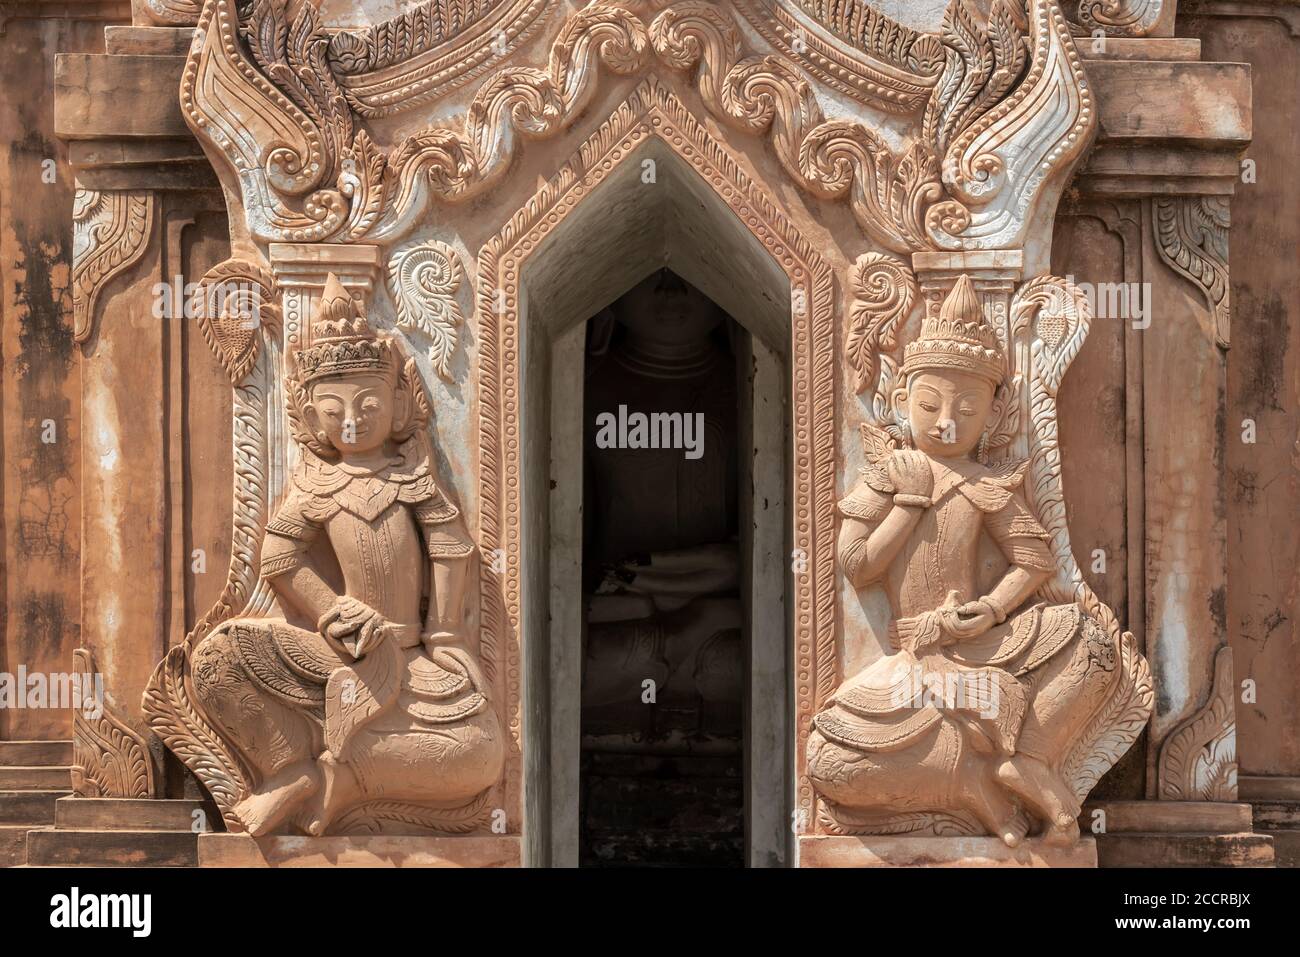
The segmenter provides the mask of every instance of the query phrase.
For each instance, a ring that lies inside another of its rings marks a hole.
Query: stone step
[[[56,799],[69,795],[70,791],[66,790],[0,790],[0,824],[17,824],[30,826],[51,825],[55,819]]]
[[[180,867],[197,866],[197,834],[187,831],[59,829],[43,828],[29,831],[27,839],[27,864],[31,866]]]
[[[1272,837],[1265,834],[1246,832],[1230,834],[1181,833],[1112,833],[1096,835],[1099,867],[1157,867],[1176,868],[1199,867],[1273,867],[1275,863]]]
[[[66,789],[71,787],[71,769],[66,766],[0,766],[0,790],[39,790]]]
[[[1275,866],[1291,868],[1300,867],[1300,830],[1277,830],[1267,832],[1273,841],[1275,861]]]
[[[1255,828],[1266,830],[1300,830],[1300,801],[1256,800],[1253,804],[1253,819]]]
[[[19,766],[31,766],[70,765],[73,759],[73,741],[0,741],[0,767]]]
[[[60,829],[150,831],[170,831],[189,832],[195,830],[195,812],[202,812],[202,818],[198,820],[200,830],[216,830],[219,826],[220,816],[215,806],[206,801],[186,799],[88,798],[70,796],[61,798],[56,802],[55,825]]]
[[[1231,834],[1247,832],[1252,829],[1251,807],[1247,803],[1160,801],[1101,801],[1087,802],[1079,819],[1084,833],[1092,833],[1095,824],[1104,824],[1104,833],[1134,832],[1145,833],[1192,833]],[[1098,810],[1104,812],[1104,819],[1095,815]]]
[[[26,835],[31,825],[21,824],[0,825],[0,867],[11,867],[20,866],[26,863]]]

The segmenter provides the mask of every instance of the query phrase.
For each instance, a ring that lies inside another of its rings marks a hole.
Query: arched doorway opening
[[[504,643],[506,700],[520,702],[510,723],[523,752],[523,781],[507,782],[507,797],[521,809],[528,863],[576,865],[581,855],[582,690],[588,603],[584,594],[584,402],[588,322],[644,279],[666,268],[735,319],[737,458],[736,542],[743,639],[742,691],[744,863],[777,867],[790,862],[791,811],[804,790],[794,778],[796,703],[807,699],[813,658],[832,645],[833,425],[833,306],[830,269],[669,92],[647,83],[510,222],[480,256],[483,520],[480,539],[485,555],[504,554],[501,577],[484,581],[483,617],[486,643]]]

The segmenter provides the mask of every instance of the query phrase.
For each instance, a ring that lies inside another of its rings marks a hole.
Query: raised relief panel
[[[463,629],[465,571],[474,552],[457,509],[435,482],[428,430],[429,408],[420,374],[395,339],[374,333],[357,303],[331,275],[312,323],[310,343],[295,352],[284,382],[292,433],[300,453],[287,494],[267,526],[260,550],[260,576],[277,598],[282,615],[231,618],[172,650],[155,675],[145,699],[152,727],[208,787],[229,830],[252,833],[371,834],[463,833],[480,828],[491,813],[488,794],[502,771],[503,739],[477,660],[477,643]]]
[[[152,727],[213,794],[227,828],[259,835],[453,834],[525,830],[525,716],[523,684],[542,637],[524,633],[530,616],[524,495],[537,453],[524,440],[530,262],[580,207],[637,179],[620,168],[651,155],[680,164],[694,189],[709,190],[788,293],[790,512],[778,535],[804,563],[789,584],[793,773],[795,832],[806,835],[990,835],[1010,846],[1038,836],[1069,846],[1082,800],[1146,725],[1151,679],[1131,637],[1087,585],[1070,552],[1055,397],[1091,321],[1079,290],[1045,273],[1056,201],[1097,130],[1097,109],[1064,12],[1052,0],[953,2],[928,33],[859,3],[670,1],[551,5],[528,0],[412,4],[375,25],[337,29],[314,2],[205,0],[181,85],[181,109],[231,196],[232,258],[205,276],[200,331],[233,383],[235,473],[232,559],[222,599],[161,662],[144,701]],[[845,597],[874,588],[888,598],[890,655],[847,668]],[[866,467],[836,508],[836,475],[858,458],[839,431],[861,416]],[[1205,241],[1161,246],[1189,279],[1204,275]],[[437,429],[425,386],[439,397]]]
[[[820,825],[831,834],[995,835],[1014,848],[1031,835],[1067,847],[1080,837],[1076,820],[1087,792],[1138,736],[1152,708],[1150,674],[1133,641],[1083,581],[1069,548],[1056,443],[1055,397],[1061,378],[1087,335],[1087,302],[1067,283],[1045,277],[1026,284],[1011,303],[1012,343],[1030,348],[1010,350],[989,321],[971,279],[964,275],[898,356],[892,328],[875,335],[876,346],[893,352],[880,362],[879,380],[891,386],[863,428],[867,465],[840,506],[839,567],[855,588],[881,587],[889,598],[891,653],[844,680],[815,718],[807,752],[808,773],[821,798]],[[910,279],[894,264],[881,284],[905,289]],[[1029,455],[1016,455],[1014,437],[1023,427]]]

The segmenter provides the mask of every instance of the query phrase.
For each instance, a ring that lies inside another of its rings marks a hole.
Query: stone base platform
[[[1097,868],[1097,850],[1094,838],[1084,836],[1072,847],[1049,846],[1040,840],[1029,839],[1013,850],[998,839],[990,837],[806,836],[799,839],[799,866],[827,868],[894,867],[1046,867]]]
[[[1087,829],[1100,828],[1097,834],[1099,863],[1102,868],[1134,867],[1271,867],[1275,865],[1274,840],[1270,833],[1253,830],[1250,804],[1229,802],[1121,801],[1096,801],[1086,805],[1080,819],[1081,826]]]
[[[207,833],[198,837],[198,863],[200,867],[255,868],[360,867],[392,867],[415,868],[444,867],[516,867],[522,864],[522,839],[518,836],[421,837],[417,836],[338,836],[328,837],[272,836],[254,838],[245,834]]]

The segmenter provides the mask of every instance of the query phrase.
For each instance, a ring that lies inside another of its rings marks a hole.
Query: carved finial
[[[977,291],[968,276],[962,274],[944,301],[938,317],[924,319],[918,338],[905,347],[904,376],[923,369],[944,369],[971,372],[1001,383],[1005,377],[1006,369],[1000,341],[996,332],[986,321]]]
[[[299,382],[303,384],[318,378],[363,373],[393,374],[396,368],[387,339],[376,335],[370,326],[360,306],[334,274],[330,272],[311,324],[311,345],[299,351],[296,356]]]
[[[983,323],[983,314],[978,295],[969,276],[963,274],[959,277],[951,291],[942,304],[939,317],[946,322],[972,323],[979,324]]]

